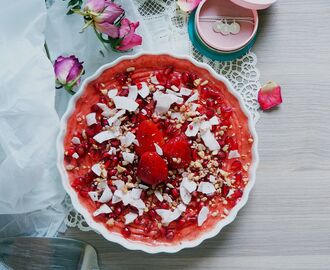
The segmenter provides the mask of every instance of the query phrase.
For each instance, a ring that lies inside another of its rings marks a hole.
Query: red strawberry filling
[[[153,57],[145,56],[136,60],[133,68],[131,62],[124,61],[115,68],[107,70],[94,81],[89,84],[77,102],[75,110],[69,119],[67,133],[65,137],[65,164],[72,186],[79,195],[80,200],[93,216],[96,221],[104,224],[110,232],[118,233],[129,239],[146,242],[153,244],[194,239],[204,231],[214,227],[219,220],[225,218],[241,197],[248,180],[248,171],[252,157],[251,150],[253,141],[247,123],[247,117],[240,109],[238,101],[227,90],[224,84],[216,80],[187,61],[174,60],[168,56]]]

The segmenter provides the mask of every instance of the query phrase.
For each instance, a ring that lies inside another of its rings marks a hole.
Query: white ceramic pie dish
[[[227,217],[218,222],[215,227],[207,231],[197,238],[193,240],[186,241],[182,241],[178,243],[170,244],[151,245],[146,243],[133,241],[125,238],[119,234],[110,232],[103,224],[97,222],[93,219],[92,215],[82,204],[79,200],[76,191],[71,187],[67,173],[64,164],[64,138],[66,133],[67,123],[68,119],[74,111],[76,102],[83,92],[88,83],[100,76],[103,71],[118,64],[122,61],[135,59],[144,55],[153,55],[157,56],[158,54],[145,52],[131,56],[124,56],[119,58],[113,62],[102,66],[91,76],[84,80],[76,94],[71,98],[66,111],[61,120],[60,131],[57,140],[57,166],[59,170],[64,188],[69,195],[73,205],[76,210],[83,215],[88,225],[108,240],[119,244],[130,250],[141,250],[148,253],[157,253],[161,252],[172,253],[178,252],[182,249],[196,247],[205,240],[214,237],[221,231],[223,227],[232,222],[235,218],[238,212],[246,203],[250,192],[254,184],[255,180],[256,169],[258,164],[258,153],[257,151],[258,139],[250,112],[247,110],[241,97],[233,88],[230,82],[224,77],[218,74],[208,65],[200,63],[188,56],[179,56],[171,54],[165,54],[175,58],[189,61],[199,68],[209,71],[213,77],[223,82],[226,86],[229,92],[238,99],[242,110],[249,119],[248,123],[249,129],[254,140],[252,148],[252,163],[249,170],[249,181],[245,188],[241,200],[232,208]]]

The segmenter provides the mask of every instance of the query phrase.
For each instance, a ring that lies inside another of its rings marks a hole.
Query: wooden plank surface
[[[150,255],[141,252],[129,251],[116,244],[109,243],[100,236],[92,232],[85,233],[75,229],[68,229],[66,236],[87,241],[96,247],[99,253],[102,269],[255,269],[330,269],[330,101],[330,0],[282,0],[266,11],[261,12],[260,33],[253,51],[257,54],[262,83],[271,79],[281,83],[283,89],[284,103],[280,108],[268,113],[262,113],[257,128],[259,139],[260,164],[257,173],[257,181],[248,203],[240,213],[234,223],[225,228],[221,234],[196,248],[187,250],[171,255],[166,254]]]

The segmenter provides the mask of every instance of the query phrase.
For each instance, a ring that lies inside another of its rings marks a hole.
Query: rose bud
[[[198,6],[201,1],[202,0],[178,0],[177,3],[180,9],[185,12],[191,12],[193,10]]]
[[[108,0],[88,0],[84,6],[84,10],[88,15],[91,19],[96,30],[109,36],[113,38],[118,38],[119,33],[118,28],[114,23],[124,14],[124,10],[116,4]]]
[[[258,96],[258,101],[263,111],[264,110],[268,110],[282,103],[281,88],[277,83],[273,82],[269,82],[263,86],[259,91]]]
[[[73,55],[72,55],[68,57],[59,56],[55,61],[54,66],[56,81],[60,86],[64,86],[66,90],[70,92],[71,94],[73,93],[72,88],[80,83],[80,79],[83,73],[84,73],[83,62],[79,62],[78,58],[77,58]]]
[[[141,36],[136,34],[135,31],[138,26],[139,26],[139,22],[134,23],[129,21],[126,17],[121,21],[121,25],[119,29],[119,38],[121,39],[120,44],[114,49],[121,51],[128,51],[132,49],[134,47],[142,44],[142,38]]]

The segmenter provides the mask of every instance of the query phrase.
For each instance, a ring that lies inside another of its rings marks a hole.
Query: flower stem
[[[49,51],[48,46],[45,40],[44,47],[45,51],[48,59],[51,61],[51,59]]]

